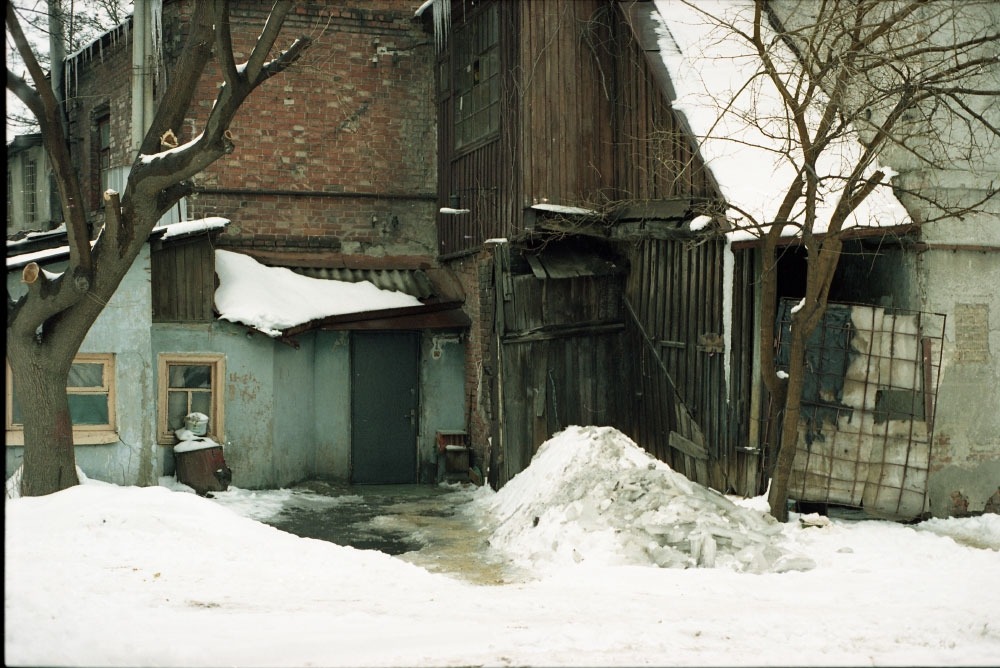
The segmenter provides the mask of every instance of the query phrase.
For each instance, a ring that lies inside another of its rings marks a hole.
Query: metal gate
[[[798,500],[862,508],[869,514],[896,519],[917,518],[924,511],[945,323],[945,315],[868,306],[830,303],[822,324],[813,332],[807,345],[807,373],[803,392],[798,444],[789,483],[789,497]],[[786,357],[790,316],[795,300],[785,300],[779,310],[779,369]]]

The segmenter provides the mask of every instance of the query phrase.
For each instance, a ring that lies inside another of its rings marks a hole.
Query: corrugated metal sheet
[[[431,280],[427,273],[421,270],[373,269],[328,268],[306,267],[289,267],[296,273],[313,278],[351,282],[369,281],[381,289],[397,291],[416,297],[423,300],[438,296]]]

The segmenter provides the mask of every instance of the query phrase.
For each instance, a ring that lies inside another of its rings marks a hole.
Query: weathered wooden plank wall
[[[614,77],[610,79],[614,86],[614,182],[616,189],[616,199],[634,201],[668,199],[680,197],[709,198],[715,195],[710,175],[697,153],[694,141],[671,107],[661,84],[651,69],[651,59],[659,59],[658,54],[646,55],[636,33],[643,28],[634,24],[635,16],[631,15],[632,5],[624,4],[616,6],[614,63]]]
[[[513,290],[503,309],[504,332],[500,352],[504,390],[502,419],[504,456],[500,473],[500,485],[527,466],[538,447],[554,433],[570,425],[613,425],[622,411],[624,377],[621,362],[623,321],[620,276],[609,276],[541,280],[532,275],[515,275],[511,277]]]
[[[499,50],[501,87],[499,132],[495,135],[456,151],[455,136],[454,91],[451,87],[455,66],[454,55],[450,46],[438,58],[438,147],[438,195],[440,207],[468,209],[469,213],[457,215],[439,213],[437,217],[439,256],[446,259],[480,248],[486,239],[508,237],[520,220],[522,207],[518,179],[514,177],[519,167],[519,149],[514,141],[521,120],[517,117],[516,55],[519,18],[518,3],[501,2],[496,4],[499,24]],[[486,9],[486,4],[479,7],[455,5],[453,9],[454,30],[460,30],[463,23]]]
[[[214,249],[208,240],[203,238],[186,242],[182,241],[154,250],[151,257],[152,310],[154,322],[172,322],[179,321],[200,322],[213,320],[214,294],[215,290]]]
[[[612,56],[607,4],[594,0],[555,3],[550,0],[524,0],[516,3],[520,10],[520,58],[517,81],[518,100],[521,123],[523,206],[544,202],[560,204],[596,206],[612,184],[611,92],[610,83]]]
[[[753,307],[750,258],[743,254],[734,265],[733,315],[728,321],[731,359],[728,379],[726,373],[724,301],[724,254],[729,252],[722,240],[709,240],[696,244],[679,240],[648,241],[635,245],[625,295],[636,317],[635,327],[630,326],[626,346],[635,360],[632,373],[643,397],[629,421],[638,443],[687,475],[719,489],[754,494],[758,491],[756,455],[747,450],[752,378]],[[687,415],[696,423],[709,464],[702,470],[697,460],[671,444],[671,430],[688,440],[694,440],[683,422]]]

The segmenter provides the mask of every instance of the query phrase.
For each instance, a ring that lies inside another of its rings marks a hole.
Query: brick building
[[[460,447],[465,443],[464,332],[468,326],[458,281],[438,265],[435,228],[437,156],[433,40],[414,13],[420,3],[380,0],[344,7],[335,2],[297,5],[284,23],[276,49],[305,34],[312,42],[296,65],[252,93],[228,129],[236,149],[194,178],[193,194],[180,202],[161,224],[179,220],[229,221],[200,227],[196,234],[155,233],[125,282],[128,297],[107,306],[81,350],[100,357],[119,389],[107,393],[118,424],[106,425],[106,437],[78,438],[77,460],[88,476],[129,484],[152,484],[157,474],[172,473],[176,399],[204,402],[211,437],[224,444],[236,486],[274,487],[316,476],[371,482],[433,481],[448,472],[438,450],[442,432]],[[185,44],[193,2],[166,0],[161,9],[137,6],[135,16],[66,60],[69,132],[94,235],[102,225],[101,195],[108,187],[123,192],[137,148],[159,99],[170,92],[172,68]],[[220,319],[214,305],[216,253],[234,250],[270,267],[282,267],[314,279],[373,283],[377,288],[417,296],[422,306],[357,312],[321,319],[275,333]],[[236,62],[247,59],[271,9],[271,2],[250,0],[233,4],[230,20]],[[199,134],[223,77],[214,60],[203,74],[188,119],[172,132],[180,145]],[[134,362],[136,344],[121,346],[113,333],[124,323],[143,329],[147,359]],[[173,386],[175,374],[200,373],[202,388]],[[131,463],[146,460],[144,443],[155,443],[151,466]],[[7,450],[8,473],[16,467],[20,449]],[[142,415],[129,403],[144,396]]]

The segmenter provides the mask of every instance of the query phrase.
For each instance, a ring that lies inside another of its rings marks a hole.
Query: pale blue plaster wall
[[[150,287],[150,252],[147,244],[142,250],[123,280],[119,288],[95,322],[81,346],[80,353],[115,353],[116,422],[118,442],[97,445],[76,445],[75,452],[77,465],[90,478],[126,485],[151,485],[156,483],[162,469],[155,437],[155,412],[148,409],[155,404],[155,384],[150,331],[151,296]],[[20,465],[23,454],[23,447],[7,446],[5,460],[7,477]],[[17,297],[24,292],[19,272],[8,273],[8,291]],[[48,271],[59,272],[66,268],[64,263],[45,265]]]
[[[350,469],[350,430],[351,426],[350,411],[350,335],[346,332],[318,331],[315,340],[315,370],[314,385],[315,411],[316,475],[345,481],[349,479]]]
[[[425,332],[421,341],[420,427],[418,451],[418,464],[421,482],[433,482],[438,470],[436,440],[436,432],[440,430],[467,430],[466,402],[464,394],[464,379],[465,347],[464,338],[458,332]]]
[[[153,328],[154,360],[161,353],[220,353],[225,355],[225,387],[223,427],[224,456],[233,473],[233,486],[250,489],[273,486],[274,414],[274,341],[260,334],[247,337],[245,328],[223,321],[204,324],[156,324]],[[161,453],[165,461],[164,471],[173,473],[172,452],[171,447],[161,447]]]
[[[274,391],[272,448],[273,479],[280,487],[315,475],[315,457],[316,398],[314,394],[314,333],[309,333],[296,338],[298,349],[278,342],[274,344]]]

